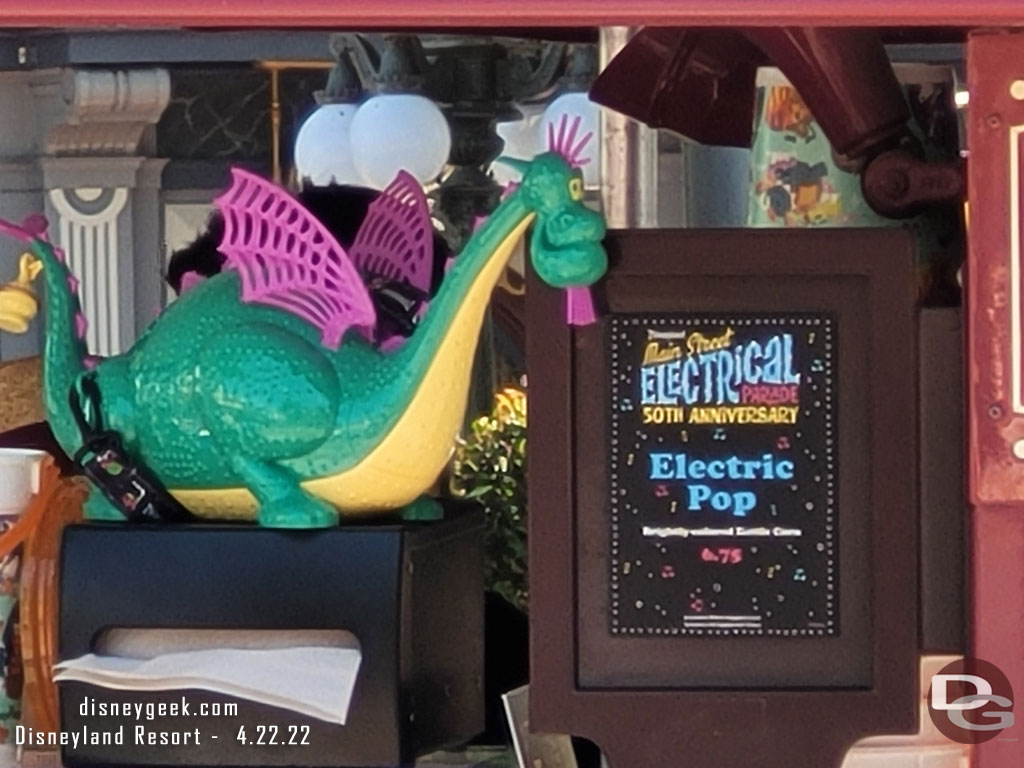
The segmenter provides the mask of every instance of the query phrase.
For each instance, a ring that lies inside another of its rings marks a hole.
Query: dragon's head
[[[535,158],[525,170],[518,192],[525,204],[536,216],[530,247],[532,263],[539,276],[548,284],[560,288],[589,286],[602,277],[607,267],[607,257],[602,244],[606,229],[603,217],[583,204],[584,188],[582,173],[557,152],[548,152]]]
[[[596,317],[587,287],[599,280],[607,270],[607,256],[602,244],[607,229],[603,216],[587,207],[584,202],[584,181],[580,167],[589,160],[581,157],[582,150],[594,136],[589,132],[577,141],[580,117],[569,127],[567,115],[563,117],[556,134],[554,123],[548,126],[549,151],[528,162],[501,158],[522,173],[522,179],[514,193],[536,217],[530,251],[532,263],[538,275],[550,286],[567,289],[569,323],[586,325]]]

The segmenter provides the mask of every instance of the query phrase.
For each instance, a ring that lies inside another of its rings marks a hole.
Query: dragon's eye
[[[579,177],[573,177],[569,183],[569,195],[572,200],[578,202],[583,199],[584,193],[583,180]]]

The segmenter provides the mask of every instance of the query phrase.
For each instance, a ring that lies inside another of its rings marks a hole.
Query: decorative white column
[[[162,295],[162,261],[159,189],[160,174],[166,161],[147,157],[155,148],[155,126],[170,98],[170,78],[165,69],[121,71],[62,71],[59,80],[59,105],[48,128],[41,163],[46,210],[52,238],[67,252],[70,268],[80,282],[80,295],[89,326],[86,339],[91,352],[105,357],[126,350],[159,309]],[[35,91],[37,102],[54,105],[56,79],[41,81]]]
[[[81,283],[81,299],[83,312],[91,321],[86,338],[89,349],[96,354],[107,357],[121,350],[122,322],[117,310],[120,278],[118,220],[128,201],[128,187],[113,188],[85,187],[71,189],[61,188],[48,190],[48,200],[59,216],[59,231],[56,239],[67,252],[69,267]]]

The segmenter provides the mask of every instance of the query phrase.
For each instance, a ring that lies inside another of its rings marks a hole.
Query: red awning
[[[747,147],[751,136],[755,69],[760,63],[776,64],[797,88],[837,154],[854,160],[871,150],[897,140],[910,116],[885,50],[880,30],[801,26],[776,28],[740,27],[730,30],[651,28],[642,30],[607,66],[591,89],[592,100],[656,128],[668,128],[701,143]]]
[[[645,26],[751,26],[807,25],[878,26],[1024,26],[1020,0],[927,0],[804,0],[798,3],[772,0],[583,0],[573,3],[556,0],[380,0],[368,3],[342,2],[331,0],[167,0],[158,3],[135,0],[1,0],[0,18],[4,27],[201,27],[455,28],[590,27],[608,25]]]

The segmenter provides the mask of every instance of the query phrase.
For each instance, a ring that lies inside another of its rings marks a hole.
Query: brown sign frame
[[[605,551],[607,535],[600,504],[605,463],[601,422],[605,408],[600,382],[602,325],[572,329],[564,324],[564,297],[530,274],[527,295],[527,350],[530,395],[529,480],[531,625],[531,726],[535,731],[566,732],[589,738],[601,746],[615,768],[670,765],[690,754],[694,768],[768,768],[795,763],[813,768],[838,768],[850,745],[871,734],[915,732],[918,722],[918,537],[916,447],[916,279],[912,238],[901,230],[628,230],[608,233],[609,272],[595,292],[606,313],[693,311],[838,311],[840,319],[840,369],[863,365],[861,389],[840,378],[840,460],[860,467],[839,484],[872,501],[851,507],[850,497],[840,499],[840,524],[860,521],[840,537],[840,548],[861,537],[862,548],[844,553],[882,566],[843,571],[843,583],[859,572],[867,631],[851,646],[840,648],[842,638],[804,639],[612,638],[607,632]],[[766,664],[753,661],[751,641],[771,655],[781,655]],[[862,328],[860,341],[843,331],[844,322]],[[816,674],[795,674],[813,656]],[[860,438],[853,420],[842,415],[857,409]],[[857,517],[857,509],[870,509],[869,519]],[[708,665],[717,666],[717,676],[705,674]]]

